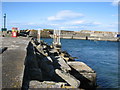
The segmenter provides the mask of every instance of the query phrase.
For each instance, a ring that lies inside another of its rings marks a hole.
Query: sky
[[[58,29],[76,31],[84,30],[101,31],[107,31],[118,32],[118,6],[116,3],[112,2],[2,2],[2,16],[5,12],[7,15],[7,28],[10,29],[13,27],[17,27],[20,29]]]

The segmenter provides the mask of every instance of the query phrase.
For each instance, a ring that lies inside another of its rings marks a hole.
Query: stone
[[[41,67],[42,72],[44,72],[44,75],[50,77],[52,80],[52,76],[55,74],[53,65],[52,64],[52,59],[49,57],[42,57],[44,58],[40,58],[38,59],[37,57],[38,61],[38,65],[40,69]]]
[[[53,88],[51,89],[55,88],[56,90],[56,88],[60,88],[66,85],[68,83],[61,82],[47,81],[40,82],[38,81],[31,81],[30,84],[30,88]]]
[[[80,81],[78,80],[73,76],[68,73],[63,72],[62,70],[56,69],[55,71],[57,74],[58,75],[69,84],[73,87],[76,88],[78,88],[80,85]]]
[[[51,81],[49,82],[36,82],[38,83],[37,88],[59,88],[57,87],[62,88],[87,88],[95,86],[96,82],[96,74],[94,70],[93,70],[88,66],[84,63],[82,62],[74,61],[75,58],[70,56],[67,52],[51,48],[47,44],[43,42],[40,44],[36,44],[34,40],[31,40],[31,41],[28,46],[27,50],[27,54],[26,58],[27,64],[24,64],[27,66],[29,74],[28,75],[32,80],[45,81]],[[64,84],[58,83],[59,82],[64,82]],[[27,82],[24,83],[28,83],[28,80]],[[29,78],[28,79],[29,81]],[[52,81],[54,82],[51,82]],[[65,85],[66,84],[68,85]]]
[[[69,66],[61,56],[56,56],[54,57],[55,56],[51,57],[54,61],[53,63],[54,63],[55,68],[60,68],[66,72],[67,71],[71,70],[71,68]]]
[[[96,74],[94,70],[93,70],[88,66],[84,63],[82,62],[76,61],[72,61],[74,62],[68,62],[68,63],[71,67],[72,69],[70,73],[74,76],[79,80],[81,81],[81,86],[84,88],[91,88],[96,87]]]
[[[1,48],[0,49],[0,54],[1,54],[5,51],[6,51],[8,47],[3,47]]]
[[[48,57],[44,57],[44,60],[52,63],[53,61],[50,56],[46,56]]]
[[[94,73],[95,71],[89,67],[89,66],[82,62],[76,61],[70,61],[68,62],[67,62],[71,67],[80,72],[85,72]]]
[[[31,81],[32,80],[43,80],[42,73],[41,69],[39,68],[40,69],[36,68],[31,68],[33,69],[29,69],[29,73]]]
[[[62,57],[64,60],[69,61],[71,59],[67,57]]]
[[[54,56],[58,56],[58,51],[54,49],[53,49],[49,51],[49,54]]]
[[[27,48],[27,54],[25,60],[25,66],[29,67],[30,68],[38,68],[38,62],[37,62],[35,50],[31,42],[29,42],[29,44]]]

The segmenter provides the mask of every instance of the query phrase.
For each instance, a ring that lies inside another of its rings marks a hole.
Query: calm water
[[[89,66],[96,71],[97,75],[97,83],[100,87],[107,88],[118,88],[118,42],[101,41],[97,41],[81,40],[65,39],[61,39],[62,46],[62,50],[65,50],[66,51],[74,57],[78,57],[77,61],[81,61],[86,63]],[[52,42],[52,39],[41,39],[43,40],[49,44],[53,43]]]

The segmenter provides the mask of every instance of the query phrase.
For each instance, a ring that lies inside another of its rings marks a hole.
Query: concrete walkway
[[[28,43],[30,40],[30,38],[19,37],[15,38],[11,37],[2,37],[2,47],[8,47],[6,51],[5,51],[1,54],[0,55],[2,55],[2,88],[21,88],[22,82],[23,73],[24,69],[24,62],[26,54],[26,48],[28,44]]]

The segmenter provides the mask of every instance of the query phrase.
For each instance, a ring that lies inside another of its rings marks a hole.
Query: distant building
[[[82,33],[86,33],[90,34],[91,37],[116,37],[114,36],[118,33],[117,32],[113,32],[101,31],[96,31],[84,30],[79,31]]]

